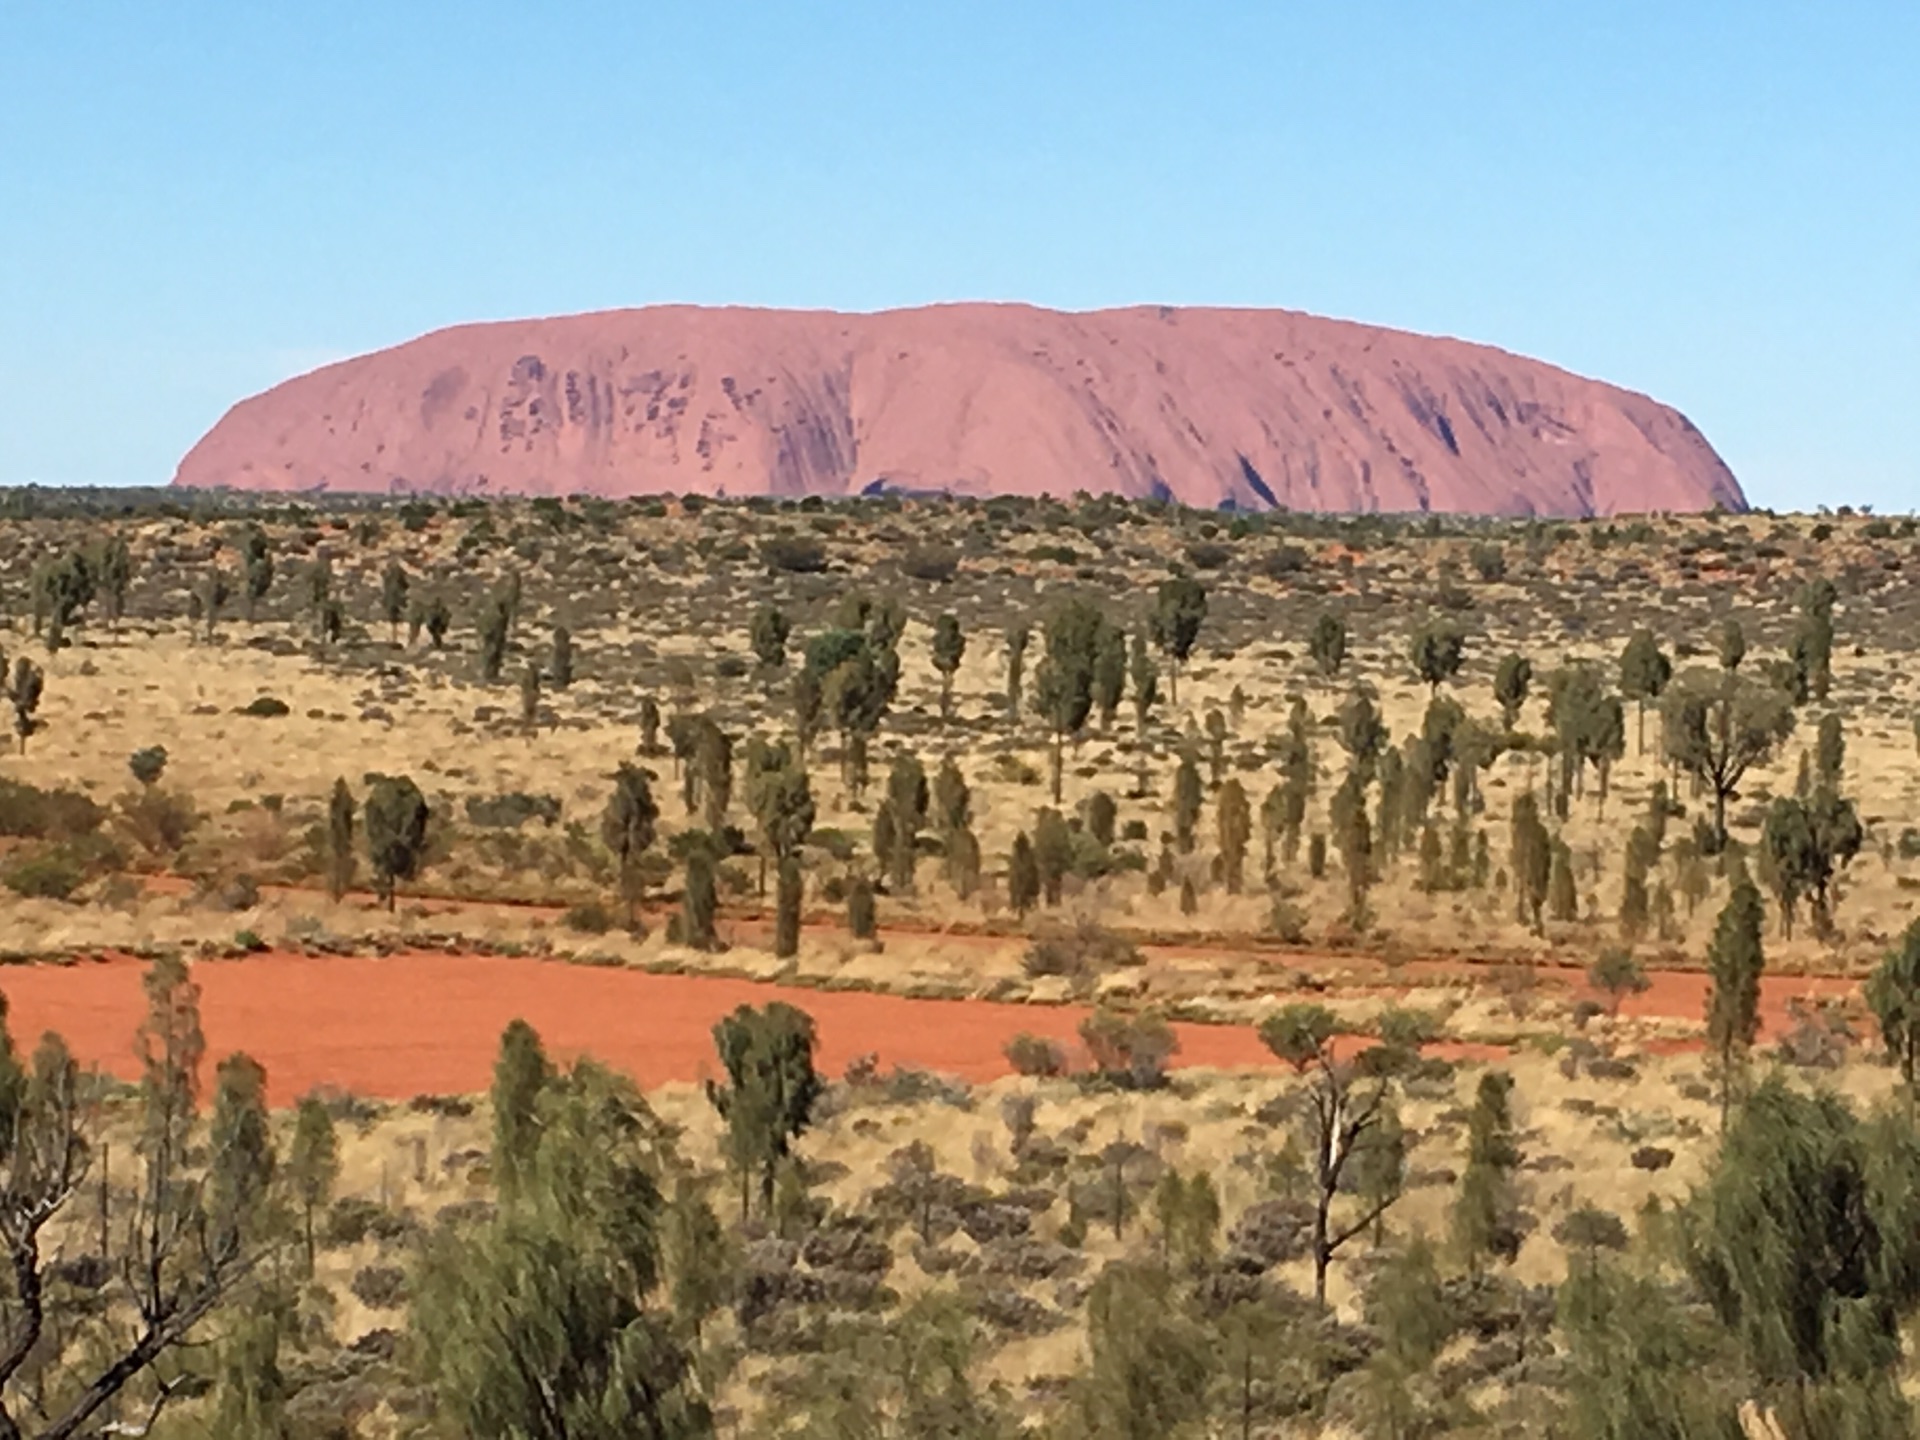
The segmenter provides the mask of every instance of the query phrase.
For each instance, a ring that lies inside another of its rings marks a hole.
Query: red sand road
[[[514,1017],[526,1018],[558,1057],[589,1053],[632,1074],[645,1086],[700,1079],[716,1070],[710,1027],[735,1006],[784,999],[810,1012],[819,1027],[822,1067],[835,1075],[862,1053],[975,1081],[1007,1074],[1002,1046],[1021,1030],[1072,1043],[1085,1009],[917,999],[868,993],[793,989],[722,978],[656,975],[549,961],[424,953],[389,957],[321,958],[275,955],[194,964],[210,1055],[245,1049],[267,1068],[272,1104],[285,1105],[318,1084],[396,1100],[423,1093],[472,1093],[487,1087],[501,1029]],[[46,1028],[62,1032],[78,1056],[125,1078],[135,1076],[134,1037],[143,1012],[142,963],[118,959],[67,966],[29,966],[0,970],[16,1043],[26,1048]],[[1179,1064],[1219,1068],[1271,1067],[1275,1062],[1249,1028],[1178,1024]]]
[[[534,959],[457,956],[431,952],[387,957],[309,957],[273,954],[195,964],[211,1055],[244,1048],[268,1069],[272,1103],[283,1106],[319,1084],[392,1100],[424,1093],[473,1093],[487,1087],[500,1031],[513,1017],[527,1018],[558,1057],[591,1054],[634,1075],[646,1087],[713,1074],[712,1024],[737,1006],[784,999],[810,1012],[820,1029],[822,1068],[837,1075],[852,1058],[874,1051],[883,1064],[911,1065],[975,1081],[1005,1075],[1004,1043],[1022,1030],[1074,1045],[1085,1008],[923,999],[781,987],[725,978],[657,975]],[[141,961],[114,959],[66,965],[30,965],[0,970],[15,1042],[26,1048],[47,1028],[62,1032],[79,1057],[128,1079],[135,1075],[134,1035],[144,1010]],[[1179,1024],[1179,1065],[1226,1069],[1272,1067],[1275,1061],[1249,1027]],[[1651,989],[1622,1006],[1629,1016],[1696,1019],[1703,1015],[1708,979],[1693,972],[1657,972]],[[1853,993],[1855,982],[1772,976],[1762,984],[1762,1037],[1772,1039],[1788,1028],[1788,1000]],[[1501,1052],[1483,1045],[1438,1047],[1455,1058],[1490,1058]],[[1544,984],[1580,985],[1578,973],[1541,970]]]

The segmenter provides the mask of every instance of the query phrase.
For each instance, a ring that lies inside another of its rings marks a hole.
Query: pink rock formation
[[[1074,314],[1017,305],[958,304],[872,314],[665,307],[455,327],[299,377],[237,405],[181,461],[175,484],[249,489],[631,495],[652,492],[834,496],[871,489],[1066,496],[1077,490],[1169,497],[1191,505],[1336,511],[1435,511],[1567,516],[1744,506],[1737,480],[1685,417],[1645,397],[1490,348],[1288,312],[1148,307]]]

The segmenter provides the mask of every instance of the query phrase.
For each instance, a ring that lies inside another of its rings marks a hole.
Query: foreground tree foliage
[[[110,1416],[124,1415],[137,1432],[151,1425],[185,1383],[177,1371],[160,1379],[160,1364],[195,1339],[208,1316],[251,1284],[270,1246],[274,1154],[264,1100],[264,1071],[243,1055],[222,1062],[210,1126],[199,1124],[200,1067],[205,1051],[197,989],[179,959],[161,959],[150,968],[145,983],[148,1014],[137,1039],[143,1073],[131,1115],[140,1136],[133,1184],[98,1187],[110,1210],[86,1229],[108,1243],[77,1272],[63,1242],[50,1245],[88,1189],[106,1115],[102,1082],[79,1068],[58,1035],[44,1036],[30,1061],[22,1062],[0,1012],[0,1240],[7,1248],[10,1274],[0,1300],[0,1436],[55,1440],[101,1433]]]
[[[1374,1226],[1401,1195],[1398,1183],[1382,1187],[1381,1193],[1362,1197],[1356,1214],[1335,1216],[1336,1199],[1350,1189],[1349,1172],[1365,1154],[1365,1147],[1378,1141],[1390,1121],[1393,1066],[1375,1066],[1369,1074],[1335,1055],[1336,1018],[1323,1006],[1295,1003],[1270,1016],[1260,1027],[1260,1039],[1273,1054],[1308,1079],[1306,1140],[1313,1205],[1310,1256],[1314,1266],[1314,1300],[1325,1304],[1328,1271],[1336,1255],[1349,1242]]]
[[[631,1083],[585,1060],[565,1072],[544,1076],[533,1099],[531,1127],[522,1136],[518,1177],[495,1218],[476,1234],[438,1233],[423,1256],[412,1314],[417,1363],[434,1396],[439,1433],[464,1437],[527,1437],[531,1440],[690,1440],[713,1433],[708,1404],[699,1391],[691,1356],[663,1301],[661,1177],[670,1157],[665,1134]]]
[[[776,1180],[796,1138],[807,1128],[824,1084],[814,1068],[816,1037],[811,1017],[789,1005],[775,1001],[759,1011],[743,1005],[714,1027],[714,1040],[729,1081],[724,1085],[708,1081],[707,1096],[726,1126],[726,1151],[740,1182],[741,1217],[748,1215],[756,1182],[763,1210],[772,1205]]]

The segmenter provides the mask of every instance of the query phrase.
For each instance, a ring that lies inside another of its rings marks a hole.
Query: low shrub
[[[603,935],[613,927],[614,921],[606,906],[600,902],[591,900],[577,903],[569,907],[563,916],[563,922],[569,930],[582,934]]]
[[[1059,1076],[1066,1071],[1066,1057],[1063,1047],[1053,1040],[1023,1032],[1014,1036],[1005,1043],[1003,1053],[1009,1064],[1017,1074],[1028,1077],[1042,1078]]]
[[[380,1310],[398,1309],[407,1303],[409,1293],[406,1272],[398,1267],[384,1266],[369,1266],[357,1271],[350,1284],[352,1294],[369,1308]]]
[[[803,574],[820,573],[828,567],[825,548],[817,541],[802,537],[773,537],[761,543],[760,554],[770,571]]]
[[[1177,1038],[1165,1018],[1152,1011],[1134,1015],[1102,1007],[1083,1021],[1079,1033],[1097,1073],[1109,1082],[1135,1089],[1152,1089],[1164,1083],[1167,1063],[1179,1049]]]
[[[39,898],[66,901],[87,880],[87,870],[66,846],[48,846],[17,855],[0,872],[0,882],[22,898]]]
[[[1089,920],[1084,920],[1074,927],[1045,927],[1030,946],[1023,960],[1023,968],[1028,977],[1057,976],[1081,979],[1115,968],[1139,966],[1143,960],[1138,948],[1129,941]]]
[[[556,796],[527,794],[523,792],[509,792],[491,796],[470,795],[464,800],[464,810],[469,823],[485,828],[517,828],[536,818],[549,827],[557,822],[561,815],[561,802]]]
[[[321,1245],[330,1248],[340,1248],[357,1244],[368,1238],[384,1241],[400,1240],[411,1233],[414,1227],[411,1219],[364,1198],[348,1196],[337,1200],[327,1211],[320,1233]]]
[[[19,838],[62,840],[90,834],[99,828],[107,812],[83,793],[66,789],[44,790],[27,783],[0,776],[0,835]]]
[[[945,547],[917,546],[907,552],[901,563],[902,571],[912,578],[935,583],[942,583],[953,579],[959,568],[959,553]]]
[[[279,718],[290,714],[290,708],[287,703],[271,695],[261,695],[239,709],[237,713],[258,718]]]

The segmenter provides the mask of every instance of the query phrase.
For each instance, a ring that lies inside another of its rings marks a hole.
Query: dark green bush
[[[0,882],[21,897],[66,900],[85,882],[87,875],[83,866],[64,846],[52,846],[18,855],[10,860],[0,875]]]
[[[106,811],[84,794],[66,789],[42,790],[30,784],[0,777],[0,835],[22,838],[64,840],[95,832],[105,817]]]
[[[487,828],[518,828],[531,819],[538,819],[548,826],[555,824],[561,816],[561,802],[556,796],[510,792],[490,797],[475,795],[465,797],[464,808],[468,823]]]

